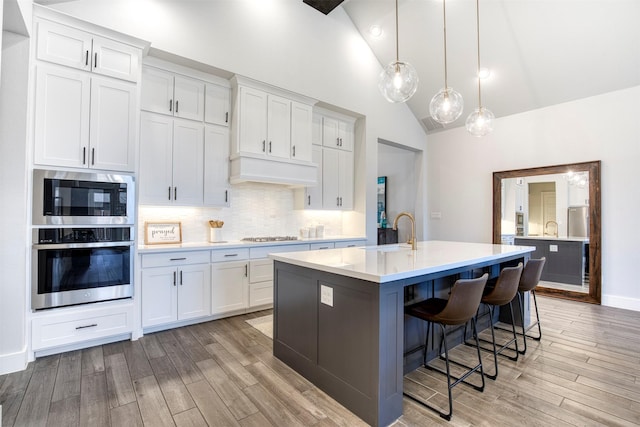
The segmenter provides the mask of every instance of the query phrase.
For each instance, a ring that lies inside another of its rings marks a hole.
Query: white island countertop
[[[534,251],[536,247],[477,243],[438,241],[418,242],[418,249],[414,252],[408,244],[369,246],[301,252],[290,252],[270,254],[271,259],[299,266],[378,283],[382,283],[424,275],[525,254]]]

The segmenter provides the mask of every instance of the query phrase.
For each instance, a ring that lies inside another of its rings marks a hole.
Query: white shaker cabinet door
[[[229,153],[230,147],[229,130],[227,127],[208,125],[205,127],[204,160],[205,164],[204,171],[204,204],[208,206],[229,206],[230,202],[229,173]]]
[[[165,71],[150,67],[143,67],[142,72],[141,95],[141,109],[162,114],[173,115],[173,97],[174,79],[173,74]]]
[[[141,112],[140,143],[139,196],[140,204],[159,204],[164,205],[170,203],[173,199],[172,165],[173,137],[173,119],[169,117],[151,113]]]
[[[206,83],[205,88],[205,122],[222,126],[229,126],[230,120],[230,88],[210,83]]]
[[[203,188],[204,166],[204,125],[200,123],[184,120],[174,119],[173,139],[173,195],[174,203],[181,205],[202,205],[204,192]]]
[[[90,75],[84,72],[52,66],[38,65],[36,71],[35,127],[34,132],[35,144],[34,163],[39,164],[74,167],[87,167],[89,143],[90,97]]]
[[[312,162],[318,165],[317,174],[317,185],[311,186],[305,188],[305,198],[304,205],[305,209],[323,209],[323,150],[321,146],[313,145],[312,150]]]
[[[175,267],[157,267],[157,268],[142,269],[142,326],[146,327],[174,322],[177,320],[177,290],[178,272]]]
[[[83,31],[48,21],[40,20],[37,25],[37,40],[36,57],[40,60],[51,62],[81,70],[89,71],[91,69],[92,35]]]
[[[177,314],[178,320],[182,320],[206,316],[210,316],[211,298],[211,287],[210,264],[182,265],[178,270],[178,299]]]
[[[141,50],[129,45],[105,38],[94,36],[93,39],[92,50],[93,54],[92,61],[92,72],[103,75],[133,82],[137,82],[140,78],[141,54]]]
[[[131,172],[135,172],[135,126],[137,103],[137,92],[135,84],[99,77],[93,77],[91,83],[91,108],[89,165],[93,168]]]
[[[340,198],[339,158],[341,151],[333,149],[323,149],[323,178],[322,182],[323,194],[323,207],[326,209],[340,209],[339,196]]]
[[[340,181],[339,185],[340,207],[343,210],[353,210],[354,176],[354,159],[352,151],[341,151],[339,159],[339,175]]]
[[[245,87],[240,87],[240,104],[239,113],[240,117],[238,121],[239,125],[239,147],[238,151],[257,154],[266,154],[267,122],[267,94],[261,91]]]
[[[204,110],[205,82],[184,76],[176,75],[174,78],[174,116],[186,119],[201,121],[204,119]]]
[[[312,106],[296,102],[291,102],[291,158],[303,161],[312,161],[312,151],[313,115]]]
[[[285,98],[272,95],[268,95],[267,135],[267,155],[286,159],[290,159],[291,137],[291,101]]]
[[[248,262],[244,261],[226,262],[215,263],[211,265],[212,271],[212,315],[220,314],[246,308],[248,304]]]

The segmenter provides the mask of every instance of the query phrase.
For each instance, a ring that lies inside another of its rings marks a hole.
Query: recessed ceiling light
[[[369,28],[369,32],[372,37],[377,38],[381,37],[383,33],[382,27],[376,23]]]
[[[485,67],[481,67],[478,73],[478,77],[481,79],[485,79],[489,77],[490,77],[491,73],[490,69],[489,69]]]

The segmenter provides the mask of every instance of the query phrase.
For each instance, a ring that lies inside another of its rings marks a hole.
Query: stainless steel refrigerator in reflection
[[[589,238],[589,219],[588,206],[570,206],[568,209],[568,221],[567,219],[568,235],[569,238]]]

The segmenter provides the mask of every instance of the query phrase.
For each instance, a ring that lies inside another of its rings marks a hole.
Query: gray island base
[[[469,243],[428,241],[419,243],[417,252],[404,245],[337,249],[296,253],[271,254],[274,261],[274,326],[273,349],[274,355],[372,426],[390,425],[402,415],[403,377],[405,370],[417,367],[413,361],[408,368],[405,358],[405,323],[404,308],[406,295],[413,299],[413,292],[405,293],[405,288],[424,284],[436,294],[446,293],[454,279],[476,277],[486,272],[497,278],[501,267],[527,261],[533,248],[525,247]]]

